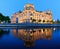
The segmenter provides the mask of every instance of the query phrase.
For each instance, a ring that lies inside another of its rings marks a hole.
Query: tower
[[[26,10],[26,15],[27,19],[26,22],[30,22],[30,15],[31,11],[35,10],[34,9],[34,6],[31,4],[26,4],[24,7],[25,12]]]

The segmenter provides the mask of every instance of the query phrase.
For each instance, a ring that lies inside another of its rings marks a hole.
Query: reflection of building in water
[[[23,39],[25,43],[24,44],[28,47],[33,46],[34,45],[34,41],[40,39],[46,39],[50,40],[52,35],[52,29],[51,28],[48,28],[44,29],[19,29],[15,30],[17,29],[12,29],[12,33],[16,36],[22,39],[22,41]]]

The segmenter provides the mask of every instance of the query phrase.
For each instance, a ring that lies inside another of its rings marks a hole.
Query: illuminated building
[[[11,23],[16,23],[18,20],[18,23],[30,22],[31,24],[31,22],[36,23],[52,23],[52,14],[50,10],[45,11],[47,12],[37,11],[35,10],[33,4],[26,4],[24,7],[23,11],[17,12],[11,16]],[[37,8],[38,8],[38,7],[37,6]]]

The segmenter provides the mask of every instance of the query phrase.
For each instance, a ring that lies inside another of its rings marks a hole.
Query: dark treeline
[[[8,35],[9,34],[9,30],[4,30],[0,28],[0,38],[4,35]]]
[[[4,16],[1,12],[0,15],[0,24],[1,22],[6,23],[10,23],[10,20],[9,16]]]
[[[55,23],[56,24],[60,24],[60,20],[58,19],[54,21],[52,19],[53,25]]]

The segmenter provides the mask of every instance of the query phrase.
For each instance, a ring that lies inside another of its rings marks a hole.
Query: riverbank
[[[60,27],[60,24],[44,24],[32,23],[20,23],[16,24],[0,24],[0,27],[18,27],[22,28],[33,27]]]

